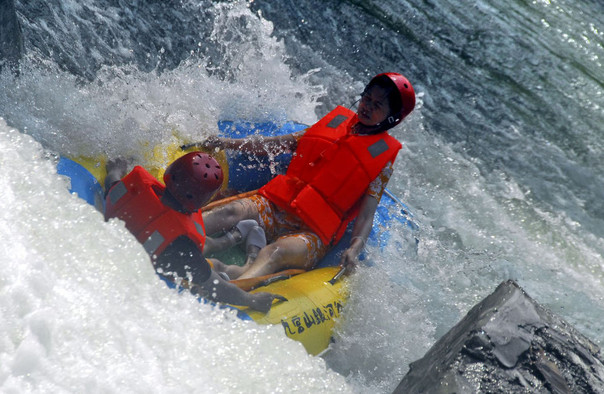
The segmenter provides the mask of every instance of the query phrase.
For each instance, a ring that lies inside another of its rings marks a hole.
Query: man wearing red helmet
[[[208,202],[219,189],[223,181],[223,175],[221,167],[213,157],[201,152],[192,152],[174,161],[166,170],[164,176],[165,187],[143,168],[138,165],[126,176],[126,162],[120,159],[107,163],[108,174],[105,182],[107,193],[105,215],[106,219],[118,218],[124,221],[127,229],[142,243],[158,273],[174,282],[183,280],[188,284],[192,291],[221,302],[245,306],[267,313],[276,296],[268,293],[248,293],[229,283],[212,270],[203,253],[206,237],[204,223],[199,209]]]
[[[342,255],[341,265],[345,267],[354,266],[372,228],[373,218],[379,201],[392,172],[393,164],[401,144],[386,131],[399,124],[415,107],[415,94],[412,86],[403,75],[395,73],[384,73],[374,77],[365,88],[356,113],[339,106],[309,128],[301,132],[277,137],[245,139],[229,139],[212,137],[200,144],[206,148],[234,149],[258,155],[279,152],[294,152],[286,174],[277,176],[259,190],[257,195],[233,202],[203,214],[208,234],[226,231],[240,220],[253,219],[260,223],[271,243],[262,249],[253,263],[242,266],[229,266],[226,273],[232,278],[249,278],[269,274],[287,268],[311,269],[342,236],[348,224],[356,218],[350,245]]]

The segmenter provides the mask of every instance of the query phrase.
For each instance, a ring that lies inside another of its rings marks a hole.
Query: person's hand
[[[336,275],[328,282],[331,284],[335,284],[342,276],[351,272],[355,270],[357,266],[358,262],[358,256],[360,252],[359,246],[354,244],[344,251],[341,257],[339,266],[340,268]]]
[[[358,252],[352,249],[353,248],[349,248],[344,251],[344,252],[341,257],[340,262],[340,267],[346,268],[348,272],[353,271],[356,269],[358,262]]]
[[[258,293],[250,293],[251,301],[249,307],[254,310],[258,311],[262,313],[267,313],[271,308],[272,304],[275,299],[282,301],[288,301],[285,297],[279,295],[263,292]]]
[[[128,161],[123,158],[119,157],[114,159],[108,160],[106,164],[106,175],[104,183],[105,191],[108,192],[114,184],[120,181],[120,179],[126,175],[128,166]]]
[[[349,272],[355,270],[359,262],[358,257],[364,244],[364,243],[360,237],[355,237],[352,241],[350,247],[345,250],[342,255],[340,261],[340,267],[346,267]]]
[[[106,164],[106,170],[108,173],[114,171],[125,174],[127,172],[128,162],[127,160],[121,157],[116,157],[118,158],[108,160]]]

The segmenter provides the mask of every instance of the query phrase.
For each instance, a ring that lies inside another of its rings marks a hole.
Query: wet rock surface
[[[495,291],[469,311],[467,315],[432,347],[423,358],[411,364],[410,370],[397,387],[394,393],[581,393],[604,393],[604,358],[600,348],[562,319],[540,305],[529,296],[512,280],[499,285]]]

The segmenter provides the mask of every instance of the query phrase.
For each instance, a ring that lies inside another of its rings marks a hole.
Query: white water
[[[284,337],[282,328],[262,326],[240,320],[232,314],[200,303],[193,297],[170,290],[156,276],[143,249],[119,221],[105,223],[100,213],[67,191],[65,181],[57,174],[38,143],[2,122],[0,126],[0,166],[4,175],[0,181],[1,220],[0,235],[4,241],[0,253],[0,305],[2,316],[0,323],[0,391],[5,392],[208,392],[349,392],[343,377],[328,370],[323,359],[310,357],[301,345]]]

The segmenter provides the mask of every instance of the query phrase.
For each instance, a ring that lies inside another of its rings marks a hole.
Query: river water
[[[42,3],[20,0],[15,3],[23,33],[25,53],[18,78],[5,69],[0,76],[0,232],[4,241],[0,253],[0,392],[391,392],[414,361],[503,280],[515,279],[534,299],[556,312],[601,346],[604,340],[604,138],[604,6],[598,1],[545,0],[419,1],[187,1],[53,0]],[[300,344],[286,339],[280,327],[260,327],[169,290],[155,276],[144,251],[119,222],[104,223],[100,214],[66,191],[66,181],[55,174],[53,154],[127,156],[142,163],[145,148],[170,139],[173,133],[195,140],[217,132],[217,120],[232,119],[314,122],[337,104],[352,106],[369,77],[383,71],[402,71],[414,85],[419,99],[415,112],[392,133],[404,143],[389,188],[410,207],[421,229],[417,235],[394,225],[392,245],[380,250],[369,245],[367,265],[351,278],[353,294],[337,330],[335,343],[323,357],[309,357]],[[416,250],[413,235],[421,239]]]

